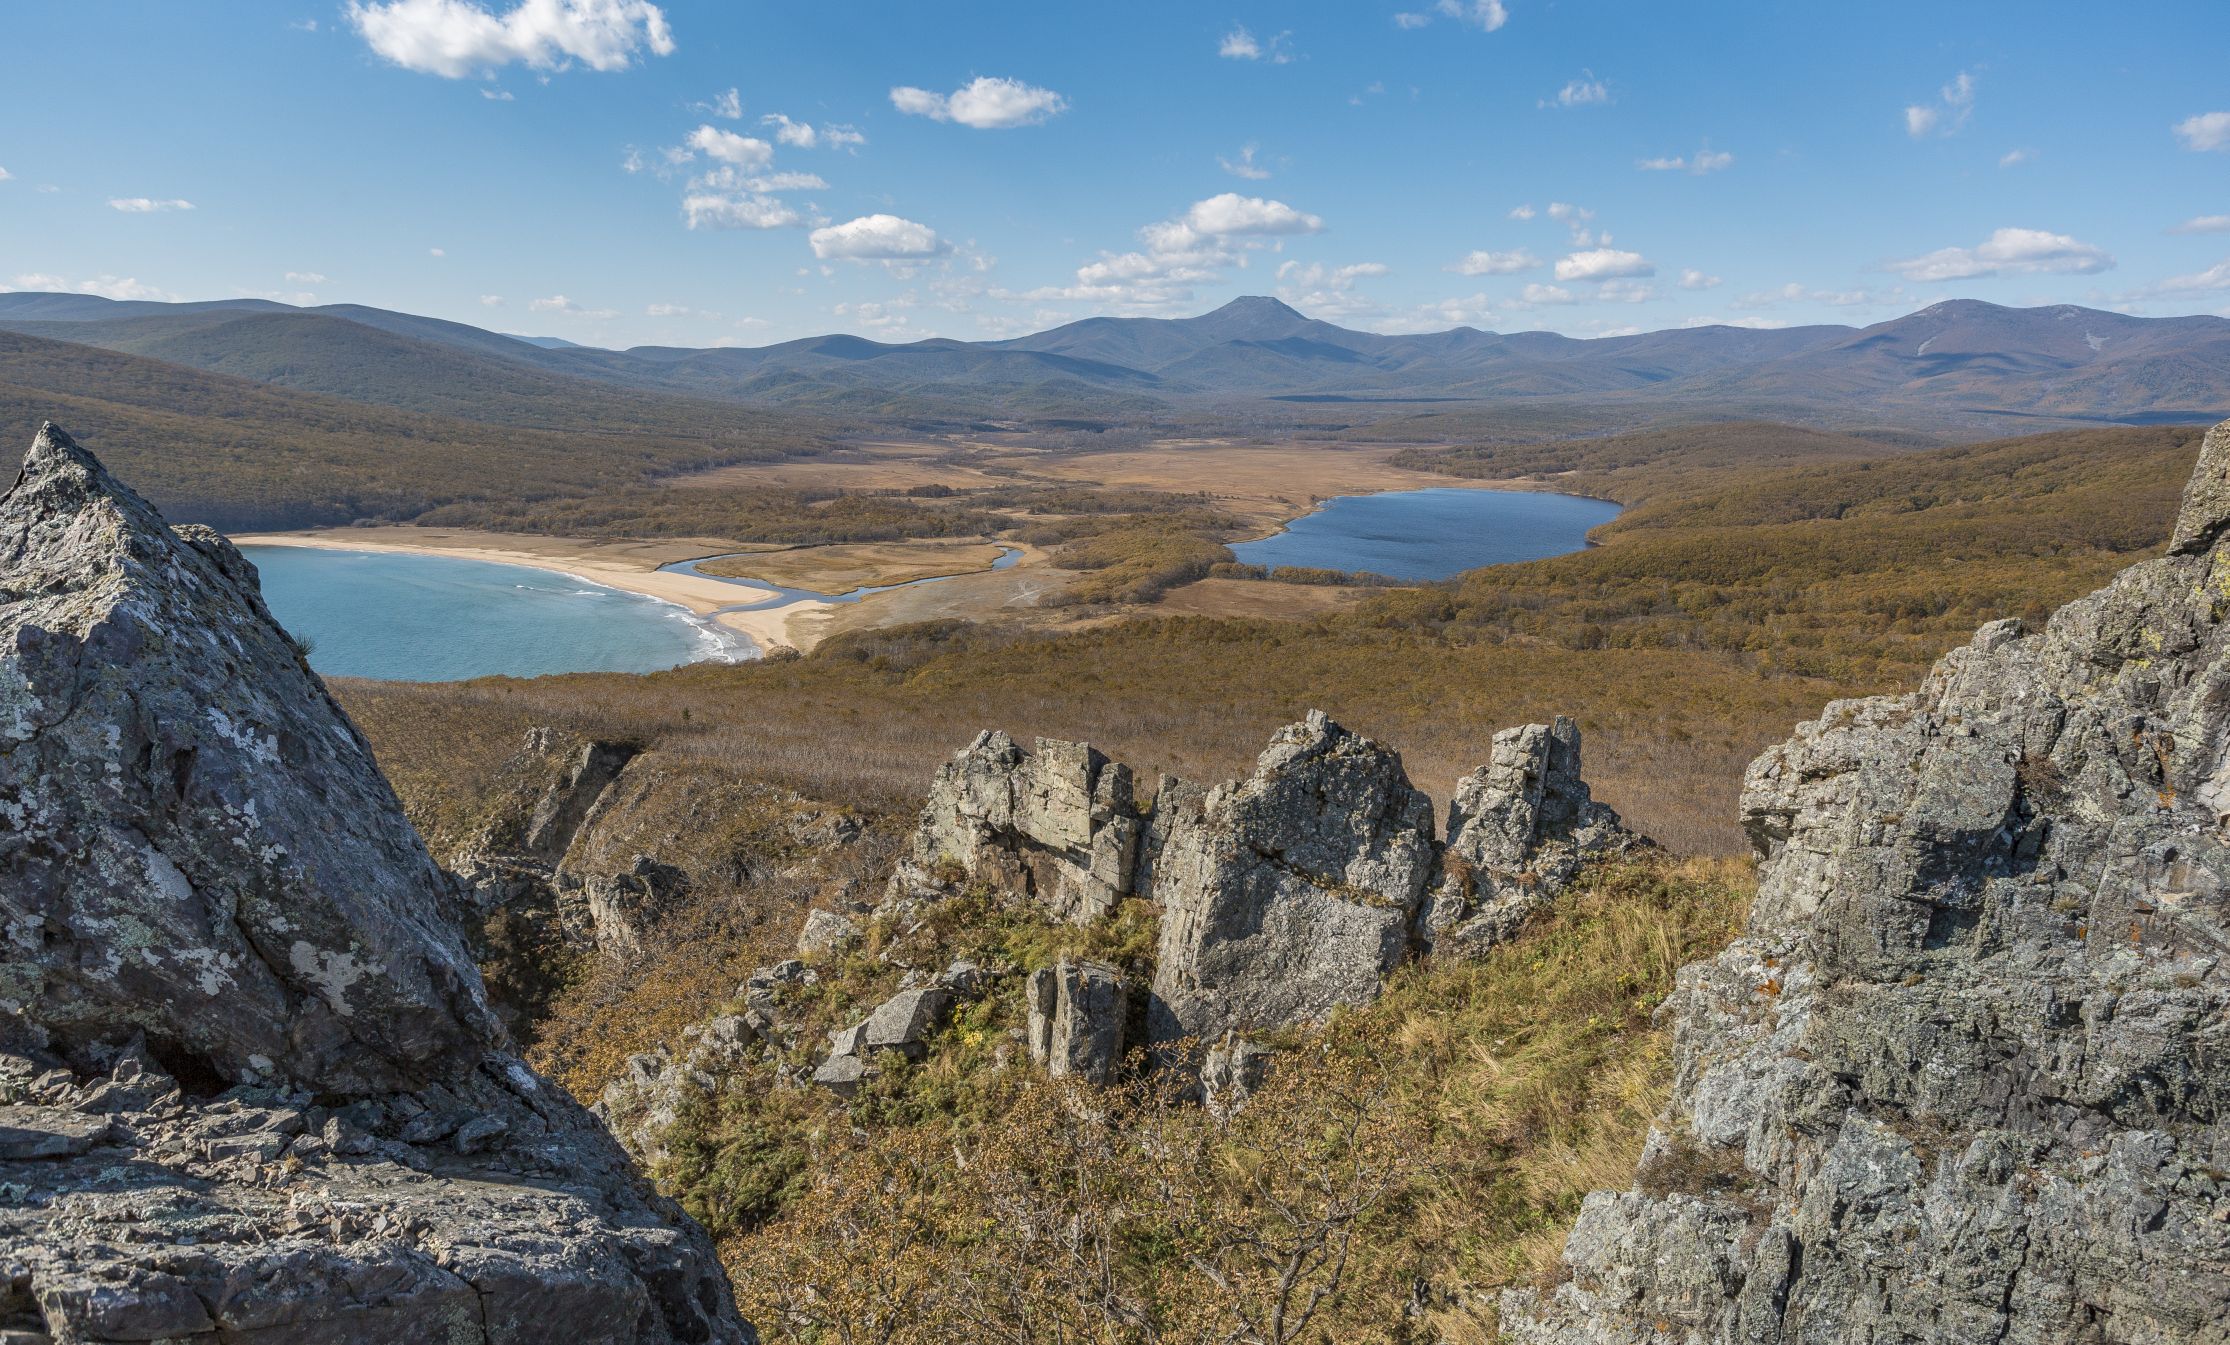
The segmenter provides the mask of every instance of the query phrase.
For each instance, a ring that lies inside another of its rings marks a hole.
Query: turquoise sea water
[[[1412,581],[1438,580],[1481,566],[1539,559],[1584,549],[1588,530],[1617,516],[1621,507],[1607,501],[1547,493],[1440,488],[1334,498],[1271,537],[1231,546],[1240,562],[1270,566],[1318,567],[1353,572],[1369,572]]]
[[[452,557],[251,545],[241,549],[260,571],[265,599],[282,626],[313,643],[310,662],[320,673],[397,680],[454,680],[494,674],[525,676],[584,671],[655,671],[698,660],[747,656],[748,643],[692,617],[677,606],[544,570]]]

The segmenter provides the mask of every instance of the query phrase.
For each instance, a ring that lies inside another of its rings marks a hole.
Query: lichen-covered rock
[[[1230,1031],[1246,1033],[1323,1020],[1335,1007],[1370,1002],[1409,947],[1411,925],[1436,860],[1431,801],[1411,785],[1397,754],[1312,712],[1306,721],[1281,730],[1262,754],[1253,775],[1173,810],[1153,866],[1153,891],[1163,911],[1148,1030],[1156,1042],[1192,1037],[1214,1042]]]
[[[850,916],[842,912],[817,908],[808,912],[797,941],[797,952],[803,958],[824,958],[841,952],[858,940],[860,932],[857,922]]]
[[[1508,1295],[1503,1328],[1522,1342],[1743,1341],[2221,1342],[2230,1339],[2230,908],[2230,556],[2223,547],[2230,426],[2209,434],[2168,557],[2139,565],[2055,615],[2040,635],[1998,621],[1942,661],[1917,694],[1836,704],[1750,768],[1743,819],[1764,861],[1747,935],[1716,960],[1685,969],[1667,1010],[1675,1029],[1676,1083],[1631,1193],[1590,1197],[1566,1248],[1570,1279],[1550,1293]]]
[[[892,881],[892,895],[900,899],[937,897],[947,891],[950,875],[1036,902],[1056,918],[1086,924],[1109,912],[1129,892],[1140,829],[1129,768],[1110,761],[1087,744],[1040,739],[1026,752],[1003,732],[985,732],[937,772],[906,861]]]
[[[743,1345],[751,1339],[704,1233],[641,1182],[608,1131],[509,1054],[464,947],[453,889],[428,856],[358,734],[263,606],[252,565],[206,529],[173,529],[56,428],[45,428],[0,507],[0,1068],[0,1329],[67,1344],[153,1340],[318,1345],[339,1341],[577,1342],[581,1345]]]
[[[640,958],[650,951],[646,941],[648,933],[675,908],[688,891],[688,879],[682,870],[638,853],[626,872],[592,877],[584,883],[586,903],[598,949],[608,956],[624,961]]]
[[[0,1033],[12,1047],[66,1049],[138,1031],[176,1066],[234,1081],[300,1082],[331,1093],[416,1087],[472,1063],[501,1034],[446,905],[448,890],[357,732],[263,605],[253,567],[225,540],[200,528],[175,531],[54,425],[41,429],[13,489],[0,499],[0,928]]]
[[[1581,772],[1581,735],[1574,721],[1560,716],[1551,723],[1519,726],[1495,734],[1490,761],[1459,781],[1450,804],[1442,872],[1420,915],[1418,937],[1424,948],[1477,950],[1512,937],[1531,915],[1559,895],[1589,862],[1615,856],[1648,843],[1623,827],[1616,812],[1593,800]]]
[[[1026,984],[1027,1032],[1031,1060],[1054,1078],[1075,1076],[1100,1086],[1112,1082],[1121,1063],[1127,1002],[1120,971],[1099,962],[1063,960],[1054,967],[1033,971]]]

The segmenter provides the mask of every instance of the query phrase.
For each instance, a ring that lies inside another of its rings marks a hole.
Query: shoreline
[[[645,561],[642,547],[527,535],[469,534],[462,530],[406,540],[391,535],[405,528],[314,530],[231,534],[227,539],[240,546],[282,546],[341,551],[389,552],[471,559],[541,570],[680,606],[697,619],[719,627],[723,635],[743,638],[757,658],[778,645],[807,649],[816,637],[807,631],[792,632],[792,620],[828,611],[830,604],[805,599],[770,610],[725,613],[717,609],[735,605],[738,591],[734,584],[656,569],[664,560]],[[668,559],[696,558],[687,546],[674,546]]]

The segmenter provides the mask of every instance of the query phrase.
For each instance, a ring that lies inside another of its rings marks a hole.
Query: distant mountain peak
[[[1208,318],[1276,319],[1309,321],[1304,315],[1278,299],[1269,296],[1255,295],[1235,298],[1204,316]]]

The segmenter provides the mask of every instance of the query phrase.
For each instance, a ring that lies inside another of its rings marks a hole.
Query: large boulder
[[[1076,1077],[1101,1086],[1113,1081],[1121,1063],[1127,999],[1120,970],[1104,963],[1063,959],[1054,966],[1032,972],[1026,984],[1027,1036],[1031,1059],[1052,1077]]]
[[[1594,801],[1581,772],[1581,735],[1574,721],[1560,716],[1551,723],[1512,727],[1494,735],[1490,761],[1459,781],[1450,804],[1442,871],[1419,919],[1419,942],[1428,949],[1454,948],[1475,951],[1510,938],[1532,914],[1560,896],[1587,863],[1623,854],[1648,842],[1624,828],[1614,810]]]
[[[708,1238],[636,1175],[608,1131],[509,1054],[460,934],[451,886],[430,859],[355,729],[263,606],[253,566],[207,529],[172,528],[64,434],[46,426],[0,506],[0,1002],[0,1322],[61,1342],[254,1340],[265,1345],[367,1340],[624,1343],[749,1342]]]
[[[1250,1033],[1321,1021],[1337,1007],[1370,1002],[1410,946],[1411,926],[1436,863],[1431,802],[1411,785],[1397,754],[1314,713],[1276,734],[1251,777],[1197,796],[1180,792],[1167,819],[1156,816],[1155,828],[1166,836],[1153,860],[1153,896],[1164,907],[1148,1027],[1156,1042],[1190,1037],[1213,1043],[1229,1032]]]
[[[2106,1341],[2230,1341],[2230,959],[2230,552],[2221,543],[2230,512],[2230,424],[2209,433],[2167,557],[2139,565],[2054,615],[2040,634],[2001,620],[1946,657],[1914,695],[1837,703],[1750,768],[1743,817],[1761,857],[1760,889],[1745,936],[1715,960],[1686,968],[1667,1010],[1675,1031],[1676,1081],[1631,1191],[1590,1196],[1564,1252],[1570,1278],[1551,1292],[1507,1295],[1503,1328],[1526,1342]]]
[[[943,896],[958,881],[1032,900],[1057,919],[1086,924],[1108,913],[1129,891],[1141,825],[1133,799],[1130,770],[1083,743],[1041,739],[1027,752],[1004,733],[990,730],[938,770],[906,860],[892,882],[892,895],[900,899]]]

